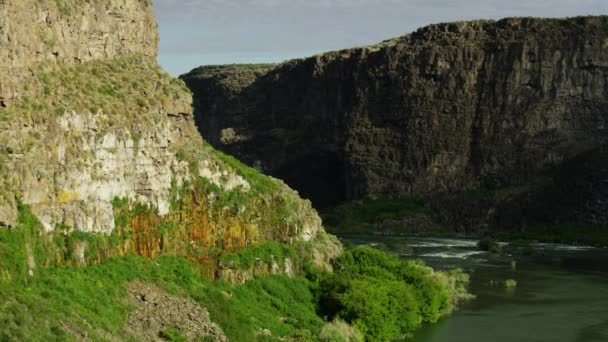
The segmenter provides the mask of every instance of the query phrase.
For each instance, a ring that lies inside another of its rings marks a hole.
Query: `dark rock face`
[[[608,218],[608,146],[605,145],[583,153],[567,161],[560,167],[555,169],[551,175],[550,179],[537,190],[525,192],[500,205],[496,219],[497,225],[509,227],[524,227],[528,225],[537,225],[549,222],[556,224],[606,225]]]
[[[262,68],[247,82],[234,82],[235,78],[251,72],[242,66],[223,67],[230,71],[219,75],[214,68],[199,68],[182,77],[195,93],[199,127],[211,144],[286,181],[319,206],[370,195],[433,197],[487,187],[519,190],[476,214],[485,222],[500,222],[502,204],[524,201],[520,196],[530,199],[545,198],[547,191],[575,192],[590,203],[566,220],[589,219],[588,210],[604,211],[608,198],[591,189],[608,178],[604,169],[596,170],[592,177],[586,179],[586,191],[570,178],[566,170],[581,169],[578,160],[597,163],[590,155],[605,160],[606,154],[601,147],[608,142],[608,17],[584,17],[568,19],[532,19],[526,18],[441,24],[425,27],[410,35],[375,46],[335,52]],[[595,215],[597,223],[608,223],[607,215]],[[564,179],[569,185],[558,185]]]

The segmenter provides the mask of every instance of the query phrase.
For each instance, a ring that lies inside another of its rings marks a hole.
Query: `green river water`
[[[374,237],[358,237],[346,239],[357,244],[384,244],[387,249],[399,252],[405,258],[417,258],[438,269],[462,268],[471,275],[470,292],[476,295],[476,299],[462,305],[453,315],[433,324],[426,325],[415,333],[413,342],[608,342],[608,249],[547,244],[534,244],[534,253],[530,255],[508,255],[498,256],[479,251],[475,241],[452,239],[407,239],[408,250],[402,247],[406,242],[406,238]],[[517,280],[517,287],[508,290],[503,284],[508,279]]]

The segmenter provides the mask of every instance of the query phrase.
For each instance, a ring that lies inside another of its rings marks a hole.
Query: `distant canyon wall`
[[[555,187],[553,183],[574,180],[555,175],[556,170],[582,156],[601,155],[608,135],[608,17],[582,17],[566,19],[513,18],[496,21],[455,22],[424,27],[409,35],[373,46],[340,51],[289,61],[279,65],[219,66],[197,68],[182,77],[193,91],[199,128],[212,144],[287,182],[320,207],[367,196],[425,197],[481,189],[512,189],[519,194],[534,188]],[[587,207],[606,208],[602,201],[584,202],[598,194],[580,200],[583,214]],[[606,181],[607,177],[595,175],[596,180]],[[525,200],[511,196],[512,201]],[[605,215],[599,222],[608,221]]]

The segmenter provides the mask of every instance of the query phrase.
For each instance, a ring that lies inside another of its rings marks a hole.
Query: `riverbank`
[[[378,198],[376,199],[366,199],[345,203],[341,205],[321,211],[321,216],[327,230],[334,235],[341,236],[373,235],[380,236],[402,236],[422,238],[449,238],[476,239],[489,238],[506,242],[535,242],[558,243],[582,246],[608,247],[608,226],[599,225],[567,224],[542,224],[529,225],[523,228],[509,229],[498,226],[486,226],[482,229],[462,229],[451,224],[446,215],[440,211],[431,208],[421,200],[409,199],[394,199]]]
[[[386,248],[406,259],[419,259],[438,270],[461,268],[470,275],[469,292],[476,296],[475,300],[463,303],[453,315],[440,320],[435,324],[423,325],[409,342],[446,342],[494,341],[499,342],[530,341],[533,337],[535,341],[567,342],[597,342],[608,341],[608,249],[554,244],[534,244],[535,253],[529,255],[521,254],[494,254],[478,250],[476,240],[426,238],[381,237],[368,235],[346,240],[355,245],[373,245]],[[517,286],[507,287],[507,280],[514,280]],[[408,246],[407,253],[403,253],[404,246]]]

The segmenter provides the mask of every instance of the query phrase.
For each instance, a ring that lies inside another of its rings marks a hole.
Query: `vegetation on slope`
[[[316,315],[311,293],[306,279],[277,276],[257,279],[240,286],[205,280],[199,274],[197,264],[176,257],[163,257],[153,260],[133,255],[111,259],[103,264],[80,269],[69,268],[45,269],[34,279],[17,282],[3,282],[0,286],[0,293],[5,300],[0,304],[0,340],[76,340],[74,332],[98,340],[107,340],[109,336],[121,337],[131,308],[126,303],[126,283],[137,280],[158,284],[175,295],[191,297],[210,311],[212,319],[221,326],[231,341],[252,341],[260,329],[267,329],[277,336],[285,336],[303,330],[318,331],[323,325],[322,320]],[[282,316],[290,319],[281,320]]]
[[[93,61],[79,64],[69,65],[52,62],[33,66],[33,75],[22,86],[21,97],[18,101],[7,108],[2,109],[1,119],[19,120],[23,124],[32,124],[49,121],[50,116],[61,116],[70,111],[82,113],[101,111],[113,117],[106,125],[131,128],[134,119],[144,119],[151,110],[160,109],[175,101],[189,101],[189,91],[183,82],[171,77],[157,65],[142,57],[134,56],[102,61]]]
[[[343,333],[358,337],[358,332],[339,323],[325,321],[320,317],[343,320],[352,325],[370,341],[382,340],[411,334],[422,322],[432,322],[451,311],[457,302],[467,296],[465,288],[468,278],[460,272],[447,273],[437,272],[417,262],[405,261],[370,248],[362,247],[348,251],[336,261],[334,274],[313,266],[311,252],[302,245],[289,246],[274,243],[246,249],[222,256],[220,263],[241,265],[245,268],[259,260],[284,260],[289,257],[299,261],[302,276],[270,275],[253,279],[239,286],[222,281],[205,280],[201,275],[201,264],[177,257],[161,255],[154,259],[129,254],[113,257],[102,263],[82,268],[64,265],[41,267],[31,273],[30,257],[38,259],[52,252],[73,253],[74,234],[81,238],[84,232],[53,236],[40,233],[37,219],[24,206],[20,219],[20,225],[16,230],[0,230],[0,261],[2,276],[0,284],[0,318],[0,340],[74,340],[83,335],[96,340],[106,340],[122,336],[129,313],[133,310],[126,302],[126,284],[136,280],[155,284],[178,296],[190,297],[209,310],[212,320],[219,324],[231,341],[276,340],[283,338],[302,341],[321,339]],[[95,242],[91,233],[88,242]]]
[[[387,198],[367,198],[357,201],[347,202],[332,208],[325,209],[321,214],[324,224],[330,232],[338,235],[351,234],[416,234],[420,233],[427,235],[444,233],[445,229],[441,228],[438,215],[431,212],[422,201],[411,199]]]
[[[188,206],[189,195],[193,192],[200,195],[199,201],[206,201],[204,205],[208,213],[210,224],[225,225],[236,228],[240,227],[236,233],[247,231],[248,227],[252,229],[249,243],[242,242],[234,247],[243,247],[259,241],[268,240],[287,242],[293,237],[301,233],[298,229],[305,229],[319,224],[317,214],[308,203],[299,198],[298,194],[290,189],[282,181],[263,175],[258,171],[241,163],[237,160],[214,149],[206,143],[201,145],[191,144],[183,144],[178,151],[178,158],[182,158],[190,163],[192,169],[197,170],[199,162],[211,162],[221,166],[221,170],[239,176],[247,182],[248,188],[239,187],[229,190],[204,177],[198,177],[196,181],[185,185],[175,193],[172,209],[177,210],[183,209]]]
[[[323,322],[317,317],[307,279],[302,278],[289,279],[285,276],[255,278],[243,286],[235,286],[223,281],[204,280],[205,265],[178,257],[162,255],[154,259],[131,254],[112,256],[102,263],[82,268],[72,258],[78,251],[78,244],[85,243],[96,246],[89,250],[108,253],[125,242],[116,235],[106,236],[79,232],[55,234],[42,234],[39,223],[26,206],[22,206],[18,227],[13,230],[0,230],[0,298],[7,299],[0,302],[0,340],[73,340],[80,336],[88,336],[97,340],[104,340],[112,336],[121,336],[130,309],[126,301],[126,283],[136,280],[158,284],[176,295],[190,297],[206,307],[232,340],[249,342],[262,327],[282,337],[300,329],[319,330]],[[276,254],[277,259],[282,251],[295,258],[295,247],[271,243],[253,250],[261,258],[272,258],[259,251]],[[280,317],[291,317],[291,321],[282,321]],[[246,256],[251,251],[245,250],[242,255]]]

